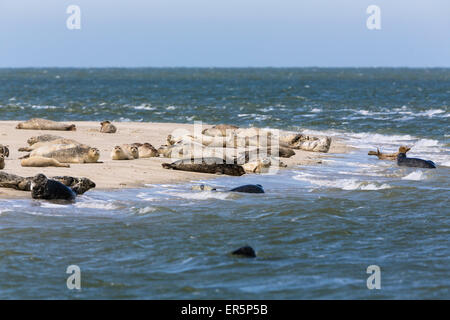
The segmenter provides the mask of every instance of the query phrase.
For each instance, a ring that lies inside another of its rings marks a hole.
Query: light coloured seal
[[[106,120],[107,121],[103,121],[99,124],[101,125],[100,132],[105,133],[116,133],[117,129],[111,122]]]
[[[32,157],[24,159],[21,160],[21,166],[24,167],[64,167],[68,168],[71,166],[68,164],[59,162],[59,161],[53,158],[48,158],[42,157],[36,156],[38,157]]]
[[[47,130],[70,131],[76,131],[76,126],[73,124],[67,124],[54,121],[40,118],[33,118],[29,120],[24,122],[19,123],[16,127],[16,129],[20,129],[41,130]]]
[[[97,163],[101,154],[97,148],[93,148],[81,146],[72,146],[72,147],[60,149],[52,150],[42,150],[45,148],[40,148],[35,150],[31,153],[30,157],[40,156],[46,158],[52,158],[62,163]],[[63,144],[58,146],[64,146]]]
[[[3,170],[5,167],[5,159],[4,155],[0,154],[0,170]]]
[[[120,146],[115,146],[112,151],[111,154],[112,161],[113,160],[131,160],[135,159],[132,154],[125,150]]]
[[[87,146],[73,139],[60,138],[53,140],[49,141],[37,142],[27,147],[23,147],[18,149],[18,151],[25,152],[30,152],[36,149],[53,145],[76,145]]]
[[[63,139],[63,137],[49,134],[45,134],[43,135],[36,136],[30,137],[27,141],[27,142],[30,146],[36,143],[41,142],[47,142],[59,139]]]

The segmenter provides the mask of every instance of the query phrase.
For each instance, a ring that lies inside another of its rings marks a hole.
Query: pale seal
[[[41,142],[47,142],[59,139],[63,139],[63,137],[49,134],[45,134],[43,135],[36,136],[30,137],[27,141],[27,142],[30,146],[36,143]]]
[[[20,129],[41,130],[49,130],[70,131],[75,131],[77,127],[73,124],[66,124],[45,119],[39,118],[34,118],[27,121],[19,123],[16,127],[16,129]]]
[[[100,123],[101,127],[100,132],[105,133],[116,133],[117,129],[110,121],[103,121]]]
[[[76,197],[76,193],[68,187],[58,181],[49,179],[43,174],[39,174],[32,178],[31,187],[31,194],[33,199],[56,200],[63,200],[74,201]]]
[[[38,156],[36,157],[31,157],[24,159],[21,160],[21,166],[24,167],[63,167],[70,168],[69,164],[62,163],[57,160],[53,158],[47,158]]]
[[[131,154],[126,150],[125,150],[120,146],[115,146],[112,151],[111,154],[112,161],[113,160],[131,160],[135,159],[132,154]]]
[[[34,157],[39,156],[46,158],[52,158],[62,163],[97,163],[100,156],[100,151],[96,148],[91,148],[87,146],[73,145],[54,145],[57,146],[63,146],[59,149],[53,150],[47,150],[46,147],[37,149],[31,152],[30,157]]]
[[[43,147],[47,147],[53,145],[76,145],[87,146],[75,140],[71,139],[61,138],[59,138],[54,140],[48,141],[37,142],[27,147],[23,147],[18,149],[18,151],[25,152],[30,152],[36,149]]]

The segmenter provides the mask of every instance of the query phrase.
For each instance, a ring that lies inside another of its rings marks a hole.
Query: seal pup
[[[125,150],[120,146],[115,146],[112,151],[111,154],[112,161],[113,160],[131,160],[135,159],[133,155],[131,154],[126,150]]]
[[[116,133],[117,129],[111,122],[106,120],[107,121],[103,121],[100,123],[101,127],[100,132],[105,133]]]
[[[230,190],[230,192],[234,192],[251,193],[265,193],[263,188],[262,185],[258,184],[254,185],[250,184],[249,185],[245,185],[234,188]]]
[[[437,167],[436,166],[433,161],[429,160],[425,160],[417,158],[407,158],[405,153],[399,153],[397,156],[397,165],[400,166],[412,167],[427,168],[433,169]]]
[[[255,252],[253,248],[249,246],[245,246],[233,251],[231,254],[234,255],[242,256],[244,257],[255,258],[256,256]]]
[[[76,126],[73,124],[66,124],[50,120],[39,118],[33,118],[29,120],[24,122],[19,123],[16,127],[16,129],[20,129],[41,130],[48,130],[71,131],[76,131]]]
[[[65,146],[61,149],[49,150],[45,148],[39,148],[31,152],[30,157],[34,157],[39,156],[46,158],[52,158],[62,163],[97,163],[101,154],[97,148],[91,148],[87,146],[83,146],[77,145],[78,146],[70,145],[54,145],[57,146]]]
[[[0,144],[0,155],[2,155],[6,158],[7,157],[9,157],[9,148],[6,146],[2,146],[4,145]]]
[[[143,158],[158,157],[159,155],[159,153],[157,149],[153,147],[150,143],[133,143],[132,146],[136,146],[138,148],[139,158]]]
[[[400,146],[399,149],[399,151],[395,153],[388,154],[380,152],[378,147],[376,152],[374,151],[370,151],[369,150],[368,155],[374,155],[378,157],[378,159],[383,160],[389,160],[396,161],[399,153],[405,153],[405,154],[412,148],[405,146]]]
[[[21,160],[21,166],[24,167],[63,167],[70,168],[69,164],[62,163],[57,160],[53,158],[48,158],[37,156],[35,157],[31,157],[24,159]]]
[[[36,136],[30,137],[27,141],[27,142],[30,146],[38,142],[46,142],[55,140],[59,139],[63,139],[63,137],[49,134],[45,134],[43,135]]]
[[[198,158],[184,159],[176,161],[172,163],[163,163],[162,167],[166,169],[170,169],[196,172],[216,174],[222,174],[234,176],[240,176],[246,173],[242,166],[235,164],[230,164],[224,163],[224,159],[211,157],[209,158]]]
[[[0,170],[3,170],[5,167],[5,158],[3,154],[0,154]]]
[[[63,200],[74,201],[76,197],[76,193],[68,187],[60,182],[55,180],[49,179],[43,174],[38,174],[32,179],[31,186],[31,193],[33,199],[56,200]]]

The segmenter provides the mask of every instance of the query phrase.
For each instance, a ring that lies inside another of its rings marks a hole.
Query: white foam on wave
[[[417,181],[424,180],[427,178],[423,171],[419,170],[415,170],[417,171],[412,172],[404,177],[400,178],[403,180],[410,180]]]
[[[303,175],[298,175],[293,177],[293,179],[301,181],[305,181],[310,183],[319,187],[333,188],[345,190],[347,191],[352,190],[360,190],[369,191],[387,189],[391,188],[391,186],[387,184],[381,184],[373,182],[360,181],[354,178],[348,179],[326,180],[316,179],[312,179]]]
[[[151,207],[143,207],[145,208],[140,208],[138,211],[139,214],[146,214],[151,213],[157,210],[155,209],[157,208]]]
[[[109,201],[99,200],[88,200],[90,201],[79,202],[75,203],[75,207],[80,208],[100,209],[101,210],[114,210],[119,209],[119,207],[113,203]]]
[[[152,105],[147,104],[143,104],[138,106],[134,106],[132,107],[136,110],[147,110],[149,111],[156,110],[156,108],[151,106]]]
[[[191,200],[207,200],[211,199],[226,200],[230,195],[230,193],[222,192],[206,191],[203,191],[199,192],[167,192],[166,194],[173,196]]]
[[[68,205],[64,205],[52,203],[46,202],[42,202],[40,205],[41,207],[46,208],[67,208]]]

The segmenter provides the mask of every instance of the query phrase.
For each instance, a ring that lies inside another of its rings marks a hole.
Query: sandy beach
[[[128,161],[112,161],[110,155],[113,146],[129,143],[140,142],[148,142],[157,148],[166,143],[167,136],[177,129],[186,129],[193,132],[194,124],[162,123],[134,122],[123,122],[115,123],[118,129],[115,134],[99,133],[100,126],[98,122],[78,121],[65,123],[76,124],[77,131],[29,130],[20,130],[15,128],[19,121],[0,121],[0,143],[9,147],[10,155],[5,161],[5,172],[22,176],[33,176],[39,173],[43,173],[48,176],[67,175],[77,177],[86,177],[94,181],[97,185],[96,189],[106,190],[124,188],[137,188],[142,187],[146,184],[170,184],[218,177],[216,175],[163,169],[161,163],[174,161],[174,159],[162,158],[147,158]],[[69,168],[47,167],[43,168],[31,167],[21,167],[19,158],[27,153],[18,152],[18,148],[27,146],[27,139],[42,134],[52,134],[73,139],[99,149],[101,154],[100,159],[103,163],[87,164],[71,164]],[[289,167],[300,165],[309,165],[320,164],[321,158],[326,157],[330,153],[345,153],[350,149],[337,139],[332,142],[329,153],[320,153],[295,150],[295,157],[280,159]],[[4,188],[0,188],[0,198],[6,199],[29,198],[31,194],[27,192]],[[203,124],[204,128],[211,126]]]

